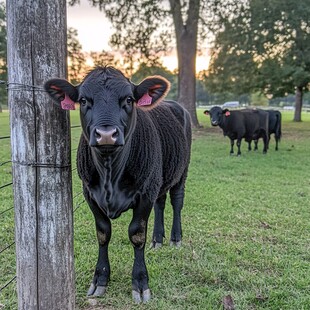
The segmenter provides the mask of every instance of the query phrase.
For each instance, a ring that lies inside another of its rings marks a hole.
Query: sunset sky
[[[92,7],[87,0],[80,0],[81,5],[76,5],[73,7],[68,7],[67,12],[67,19],[68,27],[72,27],[78,30],[78,38],[84,51],[88,52],[93,51],[100,51],[104,50],[108,51],[113,49],[109,45],[109,39],[114,31],[109,21],[101,11],[97,8]],[[163,57],[163,63],[168,69],[173,70],[177,67],[177,60],[175,52],[174,55]],[[197,71],[207,69],[209,58],[206,51],[202,56],[197,57]]]

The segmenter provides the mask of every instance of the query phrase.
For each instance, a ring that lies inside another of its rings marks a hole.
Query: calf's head
[[[222,124],[223,120],[224,117],[228,117],[230,114],[229,110],[227,109],[222,110],[220,107],[216,106],[212,108],[210,109],[212,110],[205,110],[204,113],[206,115],[210,115],[210,119],[212,127],[213,126],[217,126],[221,124]]]
[[[148,77],[139,84],[135,85],[118,70],[112,67],[106,66],[97,68],[90,72],[79,86],[74,86],[66,80],[60,79],[52,79],[47,81],[44,86],[48,94],[53,98],[54,102],[64,109],[74,109],[75,103],[80,104],[80,116],[83,132],[90,146],[95,148],[101,152],[110,152],[124,145],[128,137],[135,127],[136,119],[136,109],[141,109],[146,110],[151,109],[158,105],[168,92],[170,84],[167,80],[159,76]]]

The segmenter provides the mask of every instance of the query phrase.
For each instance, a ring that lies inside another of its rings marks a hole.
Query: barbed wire
[[[8,90],[17,91],[35,91],[46,92],[46,91],[43,86],[32,85],[28,84],[12,82],[7,82],[3,80],[0,80],[0,85],[6,85],[6,89]]]
[[[81,128],[81,125],[72,125],[74,126],[70,126],[70,130],[71,129]],[[0,140],[5,139],[9,139],[12,137],[10,136],[0,136]],[[77,150],[77,148],[73,149],[72,148],[72,152],[74,150]]]

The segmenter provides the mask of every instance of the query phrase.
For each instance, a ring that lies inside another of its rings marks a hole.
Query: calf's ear
[[[206,115],[209,115],[209,110],[205,110],[203,113]]]
[[[221,110],[224,112],[222,113],[226,115],[224,116],[230,116],[230,111],[227,109]]]
[[[143,109],[149,109],[153,108],[159,104],[164,98],[167,94],[170,88],[170,82],[164,78],[160,76],[150,76],[145,79],[138,85],[134,85],[134,96],[137,103],[137,106]]]
[[[66,80],[62,79],[52,79],[45,82],[44,87],[46,91],[49,95],[62,109],[67,110],[74,110],[75,108],[75,102],[77,101],[78,97],[78,91],[76,87],[71,84]]]

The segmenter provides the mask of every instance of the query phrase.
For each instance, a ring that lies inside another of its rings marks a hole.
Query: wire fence
[[[5,143],[5,145],[1,145],[5,141],[11,140],[9,135],[0,136],[0,147],[4,152],[0,153],[0,198],[3,203],[0,204],[0,227],[5,227],[2,230],[3,236],[0,236],[0,262],[11,260],[9,257],[13,252],[15,258],[15,248],[14,225],[13,185],[11,169],[12,171],[12,161],[7,159],[2,159],[2,154],[9,154],[9,143]],[[5,264],[0,264],[0,274],[5,276],[5,280],[0,280],[0,294],[6,290],[14,290],[16,283],[16,262],[10,261],[10,270],[14,270],[14,273],[8,274],[7,270],[3,270]],[[85,201],[81,191],[73,194],[73,212],[75,212],[82,206]],[[71,128],[71,135],[73,130],[80,128],[80,125],[73,125]],[[72,142],[73,145],[72,152],[76,152],[77,148],[76,143]],[[78,170],[75,165],[72,169],[72,174]],[[9,205],[5,205],[7,201]],[[2,309],[1,305],[0,303],[0,309]],[[9,250],[11,254],[8,254]],[[13,263],[13,269],[11,268]]]

